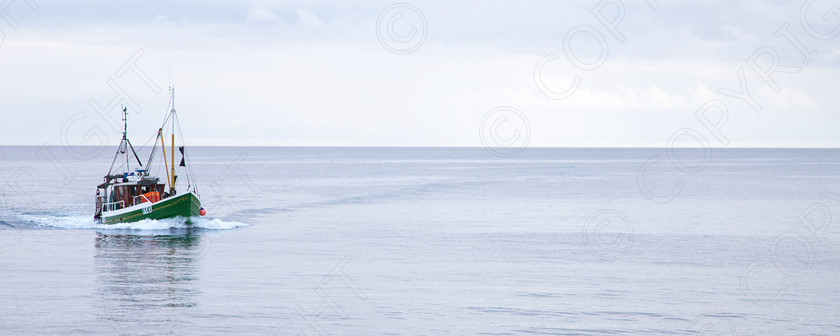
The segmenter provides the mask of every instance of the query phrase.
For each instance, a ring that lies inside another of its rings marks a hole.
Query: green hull
[[[171,197],[152,204],[144,203],[140,205],[132,206],[133,210],[124,209],[115,211],[107,211],[102,214],[102,222],[105,224],[113,224],[129,222],[134,222],[146,219],[159,219],[172,218],[180,216],[186,218],[195,216],[199,216],[201,206],[200,201],[196,195],[189,191],[188,193]]]

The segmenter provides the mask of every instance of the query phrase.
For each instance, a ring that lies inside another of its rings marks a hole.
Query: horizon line
[[[666,149],[670,148],[685,149],[840,149],[840,147],[833,147],[813,146],[809,147],[793,146],[789,147],[767,146],[732,146],[724,147],[714,146],[708,147],[686,146],[675,146],[671,147],[661,146],[525,146],[520,150],[533,149]],[[188,147],[255,147],[276,148],[280,147],[293,148],[451,148],[474,149],[509,149],[513,147],[498,146],[494,147],[476,146],[461,146],[407,145],[299,145],[191,145]],[[53,145],[49,144],[39,145],[28,144],[20,145],[8,145],[0,144],[0,147],[120,147],[117,145],[104,145],[100,146],[92,145]]]

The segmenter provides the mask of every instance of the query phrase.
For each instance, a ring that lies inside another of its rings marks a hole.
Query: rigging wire
[[[154,139],[156,144],[154,144],[150,153],[149,161],[147,161],[147,166],[151,164],[157,149],[157,144],[159,139],[159,135],[156,130],[139,148],[140,151],[144,150],[149,143]],[[161,124],[163,128],[168,120],[170,113],[169,113],[171,106],[171,98],[167,106],[167,113],[164,114],[164,119]],[[148,166],[147,169],[148,172]],[[110,176],[110,170],[109,173]]]
[[[146,141],[144,144],[139,147],[142,151],[148,143],[153,139],[155,139],[157,142],[157,132],[155,132],[154,135],[150,136]]]
[[[187,175],[188,191],[192,185],[192,190],[200,197],[197,190],[197,185],[194,172],[189,155],[187,152],[186,145],[181,127],[180,121],[177,116],[178,115],[173,114],[173,127],[177,127],[178,131],[179,139],[181,143],[184,148],[183,155],[185,163],[185,172]]]
[[[157,146],[159,138],[157,135],[155,138],[155,142],[150,153],[149,158],[147,162],[147,166],[146,168],[148,173],[153,163],[153,161],[157,150]]]

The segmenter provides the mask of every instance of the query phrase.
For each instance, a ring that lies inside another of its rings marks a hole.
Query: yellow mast
[[[174,168],[175,170],[174,157],[174,128],[173,131],[171,138],[172,142],[171,143],[171,173],[172,179],[171,190],[173,190],[174,192],[175,187],[174,182],[175,184],[175,175]],[[172,192],[169,193],[172,194]]]
[[[170,115],[172,124],[171,143],[171,175],[170,194],[174,194],[175,186],[175,178],[174,147],[174,139],[175,117],[175,110],[174,103],[175,105],[174,96],[174,85],[171,88],[171,110]],[[164,153],[164,162],[166,159]]]
[[[159,131],[159,136],[161,140],[161,143],[163,152],[163,156],[166,167],[167,179],[167,183],[170,183],[170,190],[174,187],[171,182],[169,166],[168,168],[168,162],[166,159],[166,155],[165,148],[164,139],[162,136],[162,128],[160,128]],[[173,170],[174,172],[174,168],[173,166]]]

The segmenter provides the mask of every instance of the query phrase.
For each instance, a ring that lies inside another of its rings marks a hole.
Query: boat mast
[[[165,171],[167,175],[167,183],[169,183],[170,187],[170,192],[173,188],[171,181],[173,181],[172,180],[170,176],[170,170],[169,170],[167,158],[166,159],[165,142],[162,133],[163,128],[162,126],[159,130],[158,135],[161,141],[161,145],[163,156],[163,160],[165,164]]]
[[[126,144],[127,144],[126,151],[130,148],[139,166],[141,167],[143,166],[141,161],[135,150],[127,137],[127,107],[123,107],[123,113],[124,129],[123,138]],[[128,163],[129,159],[126,153],[126,169],[129,169]]]
[[[123,154],[125,157],[126,172],[130,170],[129,161],[130,161],[129,156],[127,152],[130,149],[140,167],[143,166],[136,152],[127,137],[127,107],[123,106],[122,109],[122,119],[124,122],[124,129],[123,136],[120,143],[109,171],[108,175],[110,176],[112,172],[115,163],[119,154]]]
[[[127,154],[126,154],[128,145],[126,145],[126,142],[128,142],[127,135],[127,107],[123,106],[122,112],[123,116],[122,120],[124,121],[124,127],[123,138],[120,145],[120,151],[125,155],[126,167],[126,171],[130,170],[129,162],[129,158]]]
[[[175,179],[174,148],[174,144],[175,138],[174,134],[175,122],[175,112],[176,114],[175,105],[175,89],[173,85],[170,90],[171,90],[171,99],[172,107],[171,112],[172,118],[171,123],[172,121],[171,134],[171,167],[170,165],[171,170],[172,182],[170,186],[171,192],[175,190]]]

